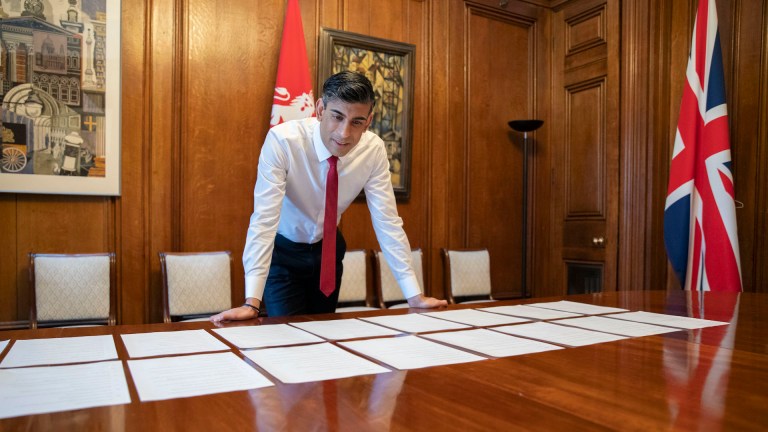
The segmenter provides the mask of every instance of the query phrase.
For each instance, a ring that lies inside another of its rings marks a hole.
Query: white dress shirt
[[[246,297],[262,299],[271,261],[276,232],[294,242],[311,244],[322,240],[323,233],[325,198],[325,185],[329,164],[327,160],[331,155],[321,140],[318,120],[314,117],[284,123],[271,128],[265,140],[259,160],[257,179],[254,191],[254,211],[250,220],[243,257]],[[422,291],[412,266],[410,245],[402,226],[402,220],[398,215],[389,170],[389,165],[384,142],[372,132],[366,131],[356,146],[337,162],[339,180],[338,219],[364,188],[375,233],[385,257],[406,299],[418,294]]]

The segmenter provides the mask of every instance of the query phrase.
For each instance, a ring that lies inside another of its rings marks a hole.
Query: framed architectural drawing
[[[2,0],[0,11],[0,37],[2,53],[2,66],[0,70],[0,90],[2,130],[2,158],[0,162],[0,192],[106,195],[120,195],[120,0]]]
[[[320,37],[318,71],[318,86],[322,86],[326,78],[335,73],[346,71],[355,71],[366,75],[372,82],[376,96],[376,101],[373,119],[369,129],[383,139],[386,144],[394,192],[398,200],[408,200],[410,193],[414,79],[415,45],[386,40],[322,27]],[[323,90],[319,87],[318,94]]]

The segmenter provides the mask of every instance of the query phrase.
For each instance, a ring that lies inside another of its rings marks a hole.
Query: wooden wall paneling
[[[537,131],[529,135],[529,212],[528,224],[529,236],[528,242],[529,254],[529,264],[527,294],[534,297],[540,296],[539,290],[553,286],[551,281],[552,253],[551,223],[553,215],[551,211],[553,170],[553,154],[552,137],[553,131],[561,127],[561,118],[555,118],[552,114],[552,51],[553,44],[551,19],[552,11],[546,8],[539,8],[535,26],[537,30],[535,51],[536,55],[532,87],[536,89],[536,95],[533,99],[534,106],[531,112],[532,117],[544,120],[544,125]]]
[[[142,1],[122,2],[121,52],[122,56],[121,85],[122,89],[121,126],[121,196],[116,200],[115,221],[116,253],[119,287],[118,295],[119,323],[124,324],[145,323],[148,317],[149,266],[147,248],[147,194],[150,177],[148,168],[150,139],[150,121],[151,69],[149,63],[151,44],[147,44],[147,33],[150,26],[150,11]]]
[[[616,290],[616,269],[618,245],[618,98],[619,92],[618,41],[619,19],[618,2],[597,0],[568,4],[555,14],[553,58],[554,66],[553,102],[556,118],[562,118],[564,126],[553,142],[559,173],[555,182],[556,191],[553,197],[553,238],[560,242],[561,262],[553,261],[553,270],[556,274],[554,285],[548,288],[549,293],[565,294],[568,263],[589,263],[602,268],[602,290]],[[587,232],[587,239],[603,239],[603,243],[595,244],[572,234]]]
[[[429,50],[424,54],[428,56],[429,83],[426,89],[430,94],[427,108],[429,113],[425,125],[429,147],[429,154],[425,171],[430,192],[426,199],[429,210],[427,224],[429,243],[433,256],[439,256],[439,249],[447,246],[448,230],[448,199],[453,196],[448,183],[451,176],[448,169],[449,139],[454,122],[451,121],[450,108],[451,90],[448,73],[451,57],[448,53],[452,41],[456,36],[455,27],[451,25],[451,12],[454,2],[428,2],[429,12]],[[444,284],[442,262],[437,259],[432,259],[427,263],[431,270],[430,280],[433,295],[444,298]]]
[[[652,157],[653,141],[649,139],[649,130],[652,113],[650,109],[650,85],[653,69],[649,67],[650,55],[650,43],[655,31],[649,31],[651,24],[650,17],[652,10],[647,6],[647,2],[623,2],[621,17],[621,125],[620,157],[621,173],[618,252],[618,290],[633,290],[647,288],[646,271],[649,267],[650,256],[646,253],[647,241],[646,228],[651,221],[648,190],[652,188],[654,172],[648,170],[648,161]]]
[[[2,223],[0,223],[0,268],[0,322],[6,322],[27,321],[28,313],[21,310],[20,298],[26,298],[24,293],[20,291],[19,275],[23,275],[18,262],[16,253],[18,241],[17,234],[18,221],[16,215],[18,194],[10,194],[2,193],[0,197],[0,215],[2,215]],[[18,325],[26,325],[26,323],[18,323]]]
[[[144,288],[144,322],[162,322],[162,293],[158,252],[173,251],[178,248],[179,238],[179,154],[179,90],[181,71],[180,55],[183,49],[182,37],[184,12],[182,0],[164,0],[151,3],[148,32],[147,52],[149,73],[147,85],[150,91],[148,95],[149,119],[148,142],[144,150],[146,154],[144,162],[147,175],[146,191],[143,198],[144,208],[142,215],[145,219],[145,227],[142,236],[144,252],[143,258],[146,271]]]
[[[721,29],[721,43],[729,46],[732,57],[730,62],[724,56],[725,74],[731,77],[731,86],[727,89],[728,113],[730,121],[731,147],[735,182],[736,200],[743,203],[743,208],[737,208],[742,280],[745,291],[768,290],[766,283],[760,276],[768,262],[765,258],[765,215],[766,203],[764,196],[766,184],[758,180],[766,169],[765,135],[760,138],[761,133],[765,133],[766,114],[765,97],[767,65],[765,46],[768,35],[768,6],[764,1],[746,0],[732,3],[731,7],[723,13],[733,13],[732,26],[731,38]]]
[[[672,107],[668,100],[672,78],[670,71],[672,62],[671,50],[672,42],[672,2],[665,0],[654,0],[650,7],[650,15],[651,55],[646,69],[639,64],[635,72],[638,75],[647,74],[653,84],[651,88],[651,113],[649,130],[648,157],[649,164],[647,169],[650,194],[647,199],[646,222],[647,265],[646,270],[646,288],[657,289],[667,286],[667,259],[663,239],[663,215],[667,190],[668,174],[672,144],[670,140],[670,112]],[[627,277],[619,273],[623,282]],[[627,211],[625,205],[621,211]],[[620,266],[620,272],[626,267]],[[623,187],[624,192],[629,189]]]
[[[768,292],[768,238],[765,234],[768,230],[768,124],[764,121],[768,116],[768,41],[768,8],[763,1],[762,8],[762,23],[758,28],[762,29],[761,71],[759,87],[761,91],[759,108],[757,112],[757,120],[759,125],[756,145],[758,149],[758,159],[762,162],[758,169],[759,175],[756,183],[760,187],[757,195],[755,208],[759,215],[754,230],[756,240],[754,291],[759,292]]]
[[[521,278],[522,252],[522,176],[523,156],[521,142],[510,140],[509,119],[531,118],[534,106],[535,88],[536,29],[534,20],[487,8],[470,6],[466,22],[467,34],[466,61],[467,81],[465,157],[466,187],[467,191],[466,220],[464,247],[487,247],[491,256],[492,286],[496,297],[518,296],[522,293]]]

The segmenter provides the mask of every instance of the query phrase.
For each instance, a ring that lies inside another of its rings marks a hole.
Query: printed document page
[[[575,313],[529,306],[525,305],[513,305],[511,306],[501,306],[484,308],[478,309],[483,311],[508,315],[523,317],[532,319],[543,320],[577,317],[584,315]]]
[[[0,341],[0,355],[1,355],[7,346],[9,344],[10,340],[3,340],[5,341]]]
[[[48,365],[72,363],[91,362],[118,359],[113,336],[111,335],[104,335],[100,336],[88,336],[22,340],[16,340],[1,364],[0,368],[16,367],[38,365]]]
[[[686,329],[695,329],[715,326],[728,325],[728,322],[724,322],[702,319],[655,313],[639,311],[612,315],[609,316],[613,318],[671,327]]]
[[[424,313],[422,315],[428,316],[474,326],[481,327],[529,322],[529,319],[515,317],[504,315],[489,313],[473,309],[460,309],[458,310],[452,310]]]
[[[229,350],[229,347],[204,330],[191,330],[129,334],[120,335],[131,358],[167,355]]]
[[[291,345],[311,343],[324,342],[324,340],[314,335],[290,326],[286,324],[274,324],[270,325],[246,326],[217,329],[212,330],[240,349]]]
[[[591,315],[619,312],[627,312],[627,310],[619,308],[593,305],[584,303],[568,301],[563,300],[563,301],[540,303],[529,304],[529,306],[544,308],[576,313]]]
[[[424,335],[422,337],[438,341],[493,357],[505,357],[553,350],[564,349],[562,347],[528,339],[521,338],[484,329],[473,329],[449,332],[435,333]]]
[[[131,402],[122,364],[119,360],[93,363],[61,366],[36,367],[0,370],[0,418],[6,418],[103,406],[126,404]],[[52,423],[47,426],[54,428]]]
[[[360,319],[409,333],[415,333],[468,328],[469,326],[453,322],[433,318],[419,314],[405,314],[401,315],[394,315],[367,317],[361,317]]]
[[[140,360],[131,360],[127,362],[141,401],[155,401],[253,389],[272,386],[272,382],[232,352],[203,354]]]
[[[404,336],[391,338],[382,338],[356,341],[340,342],[341,345],[387,364],[398,369],[403,370],[422,368],[435,366],[462,363],[485,360],[485,358],[424,339],[417,336]]]
[[[329,343],[241,351],[246,356],[283,383],[298,383],[319,381],[363,375],[376,374],[390,371],[390,370],[340,348]]]
[[[339,320],[317,321],[291,323],[291,325],[329,340],[339,340],[383,336],[389,336],[401,334],[400,332],[356,319],[337,319]]]
[[[568,319],[558,321],[559,324],[583,328],[586,329],[632,337],[636,337],[653,335],[679,331],[679,329],[659,326],[631,321],[619,320],[598,316],[585,317]]]
[[[493,330],[510,334],[573,347],[608,342],[625,339],[627,337],[582,329],[543,322],[537,322],[535,323],[498,327],[493,328]]]

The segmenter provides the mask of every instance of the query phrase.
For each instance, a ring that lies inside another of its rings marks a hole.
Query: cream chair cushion
[[[232,307],[231,303],[230,256],[224,252],[182,255],[169,254],[165,256],[169,311],[171,316],[177,316],[201,314],[226,310]]]
[[[385,258],[383,253],[379,252],[377,256],[380,278],[380,282],[382,301],[386,303],[398,301],[405,302],[406,300]],[[424,288],[423,275],[422,251],[419,249],[412,250],[412,262],[417,279],[420,287]],[[407,303],[403,304],[395,304],[389,308],[408,307]]]
[[[38,321],[50,321],[109,318],[110,310],[110,256],[67,256],[57,257],[39,256],[34,258],[36,312]]]
[[[367,294],[367,258],[365,250],[351,250],[346,252],[343,261],[344,268],[338,303],[366,302]],[[378,310],[378,308],[363,306],[347,306],[345,307],[337,307],[335,311],[338,313],[343,312],[352,312]]]
[[[341,303],[365,301],[366,299],[367,276],[366,255],[365,251],[360,250],[346,251],[343,261],[343,269],[342,281],[338,301]]]
[[[453,297],[479,296],[483,295],[490,296],[491,292],[490,265],[490,260],[488,250],[468,251],[460,251],[450,250],[447,251],[450,264],[450,284]]]

